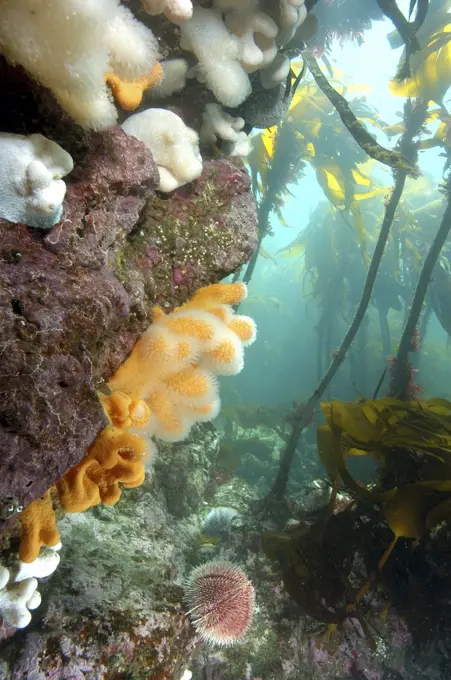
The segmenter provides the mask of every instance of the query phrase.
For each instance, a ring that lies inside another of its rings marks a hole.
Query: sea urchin
[[[237,565],[224,561],[212,561],[195,568],[189,575],[185,591],[185,599],[189,609],[188,613],[193,624],[197,631],[204,640],[224,646],[231,645],[243,637],[251,622],[254,606],[254,588],[244,572]]]

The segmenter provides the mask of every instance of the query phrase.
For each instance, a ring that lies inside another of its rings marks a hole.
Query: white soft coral
[[[300,27],[307,17],[307,10],[305,6],[305,0],[281,0],[280,7],[280,23],[279,32],[277,38],[277,42],[279,45],[283,45],[290,41],[299,27]]]
[[[237,11],[226,15],[225,19],[225,23],[227,27],[232,33],[238,37],[240,46],[240,61],[247,72],[252,72],[272,62],[277,53],[277,48],[275,42],[275,38],[278,32],[278,26],[269,16],[262,12],[258,11],[249,12]]]
[[[159,191],[169,192],[199,177],[202,171],[202,160],[199,150],[197,133],[186,125],[180,117],[168,110],[155,108],[146,110],[131,116],[122,124],[124,131],[140,140],[149,148],[158,167],[160,178]]]
[[[193,12],[193,8],[191,0],[140,0],[145,11],[151,15],[156,15],[164,13],[167,18],[172,22],[178,24],[191,18]]]
[[[255,1],[243,0],[238,1],[224,0],[214,0],[214,8],[224,13],[224,23],[231,33],[238,38],[239,48],[239,60],[245,70],[249,73],[253,72],[271,63],[277,53],[277,47],[275,41],[278,31],[278,27],[274,20],[265,13],[259,10],[258,5]]]
[[[61,547],[61,543],[52,549],[45,548],[34,562],[26,563],[17,561],[8,568],[0,564],[0,617],[15,628],[25,628],[31,621],[31,611],[37,608],[41,602],[41,596],[38,590],[38,579],[44,578],[52,574],[56,569],[60,560],[59,555],[54,551]]]
[[[39,134],[26,136],[9,133],[0,133],[0,216],[13,223],[21,223],[40,228],[51,228],[59,219],[62,212],[62,204],[67,186],[61,178],[73,169],[72,157],[56,143]]]
[[[222,104],[233,108],[239,106],[251,93],[250,79],[240,63],[240,44],[237,38],[229,32],[225,25],[220,11],[213,9],[207,9],[195,6],[192,19],[182,24],[181,29],[182,38],[181,43],[181,48],[194,52],[199,61],[198,70],[198,76],[214,94],[217,100]]]
[[[204,143],[217,145],[219,139],[227,143],[225,147],[226,151],[224,155],[235,156],[247,156],[250,151],[250,143],[247,135],[242,129],[246,122],[240,117],[234,117],[224,111],[221,106],[215,103],[210,103],[205,106],[203,117],[203,123],[200,132],[200,138]]]
[[[77,123],[90,129],[102,129],[116,123],[117,113],[104,81],[105,74],[111,70],[124,79],[134,79],[146,75],[156,63],[158,54],[157,43],[151,31],[135,19],[130,11],[115,0],[17,0],[0,0],[0,50],[12,64],[20,64],[38,81],[52,91],[60,104]]]

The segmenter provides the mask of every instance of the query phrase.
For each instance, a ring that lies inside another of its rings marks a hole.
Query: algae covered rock
[[[169,512],[176,517],[180,518],[187,517],[200,506],[208,491],[209,483],[216,460],[219,447],[219,438],[215,427],[209,422],[200,427],[195,427],[187,440],[173,444],[165,442],[159,442],[158,446],[161,455],[157,456],[154,465],[157,480],[165,499]],[[197,438],[198,432],[202,432],[202,439]]]

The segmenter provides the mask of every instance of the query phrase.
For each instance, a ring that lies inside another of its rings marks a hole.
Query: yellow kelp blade
[[[349,448],[354,447],[372,452],[382,446],[386,449],[397,447],[423,451],[443,457],[451,456],[451,403],[446,400],[416,401],[406,402],[390,398],[385,398],[378,400],[368,400],[361,402],[322,402],[321,408],[328,425],[339,430],[348,443]]]
[[[351,171],[354,180],[358,185],[370,187],[371,185],[371,181],[369,177],[362,172],[357,168],[356,168]]]
[[[354,200],[359,201],[367,200],[374,197],[386,194],[388,189],[385,187],[378,186],[371,189],[367,191],[356,191],[353,196]]]
[[[404,122],[399,122],[394,124],[387,126],[383,129],[384,133],[389,137],[402,134],[405,132],[405,126]]]
[[[366,229],[364,221],[361,213],[360,208],[356,200],[353,200],[350,206],[350,211],[352,216],[355,229],[358,241],[361,247],[365,257],[366,257],[366,253],[368,241],[368,233]],[[357,195],[354,196],[357,198]]]
[[[340,168],[338,165],[330,163],[331,164],[323,165],[315,164],[315,169],[317,178],[320,185],[329,201],[336,207],[345,207],[348,202],[346,199],[346,181]]]
[[[387,186],[381,186],[373,181],[370,176],[378,163],[372,159],[369,161],[356,165],[351,171],[353,180],[358,188],[354,195],[355,200],[364,200],[369,199],[387,192]],[[365,191],[362,187],[366,189]]]
[[[316,156],[316,152],[314,144],[312,142],[308,142],[305,146],[305,150],[308,155],[312,157]]]
[[[388,525],[394,534],[394,538],[389,545],[379,560],[377,567],[378,571],[382,570],[400,538],[420,539],[426,528],[426,503],[422,502],[425,496],[417,488],[407,487],[400,489],[394,489],[392,494],[383,504],[383,509]],[[356,598],[356,603],[360,602],[368,591],[374,581],[377,577],[377,572],[374,572],[359,591]]]
[[[320,459],[333,485],[338,484],[341,479],[348,489],[352,491],[355,496],[369,501],[378,502],[383,500],[391,494],[380,494],[370,491],[364,486],[355,481],[346,468],[346,459],[348,455],[368,455],[368,452],[358,449],[348,449],[342,439],[339,429],[325,425],[317,427],[317,446]]]
[[[383,120],[376,116],[372,117],[368,116],[358,116],[357,119],[361,122],[367,122],[381,130],[385,130],[386,124]]]
[[[327,425],[322,425],[317,427],[317,442],[319,455],[322,463],[330,479],[334,481],[340,477],[341,471],[344,465],[344,457],[341,448],[339,439],[333,430]]]
[[[284,258],[294,258],[299,257],[303,255],[305,250],[305,244],[299,244],[289,247],[289,246],[279,252],[280,256]]]
[[[344,434],[351,440],[360,444],[360,448],[364,448],[364,445],[380,440],[381,432],[381,426],[380,419],[376,410],[372,408],[370,402],[347,402],[334,401],[330,402],[321,402],[321,409],[328,424],[331,428],[336,428]]]
[[[446,14],[444,25],[430,36],[426,45],[423,49],[411,56],[410,65],[412,76],[406,80],[401,82],[392,79],[389,86],[393,95],[405,97],[418,97],[440,103],[451,84],[451,28],[450,17]]]
[[[293,258],[298,257],[304,254],[305,250],[305,238],[302,231],[291,243],[276,252],[275,254],[285,258]]]
[[[277,127],[273,127],[267,129],[261,133],[261,140],[264,148],[269,159],[273,159],[275,148],[275,142],[277,131]]]
[[[261,135],[256,135],[251,138],[251,149],[246,159],[247,162],[250,167],[252,174],[259,175],[263,181],[258,184],[260,191],[263,192],[264,188],[264,180],[268,167],[269,157],[266,151]]]
[[[248,163],[262,175],[269,161],[273,158],[274,152],[274,145],[277,128],[273,127],[251,137],[251,150],[247,157]]]
[[[271,260],[274,264],[278,265],[279,264],[276,258],[270,253],[262,246],[260,246],[259,253],[260,256],[264,259]]]
[[[425,519],[431,503],[430,499],[431,497],[430,492],[418,485],[411,485],[406,487],[396,489],[396,491],[383,505],[383,509],[385,517],[390,528],[398,539],[400,537],[416,539],[420,538],[426,529]]]

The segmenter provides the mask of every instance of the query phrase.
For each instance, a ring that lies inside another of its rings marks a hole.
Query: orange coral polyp
[[[185,437],[189,430],[190,424],[186,422],[181,413],[170,398],[166,390],[155,390],[152,394],[148,401],[152,416],[153,433],[160,438],[170,441],[179,441]]]
[[[54,488],[53,486],[40,498],[31,503],[21,514],[20,518],[21,528],[21,539],[19,551],[20,560],[24,562],[33,562],[38,556],[42,546],[56,546],[60,541],[60,536],[56,526],[56,516],[53,508],[52,495]]]
[[[168,362],[172,359],[177,348],[177,339],[169,332],[163,323],[159,323],[150,327],[141,337],[136,344],[134,350],[138,352],[142,361],[151,361],[155,360]]]
[[[217,328],[214,318],[193,310],[192,312],[186,311],[180,311],[166,317],[164,322],[170,331],[176,335],[195,339],[202,343],[210,343],[214,341],[217,336]]]
[[[176,357],[178,361],[183,362],[194,361],[199,354],[199,349],[195,345],[192,340],[188,339],[184,339],[177,344]]]
[[[220,402],[219,397],[210,403],[198,405],[191,405],[186,408],[186,415],[192,418],[196,418],[198,420],[209,420],[215,418],[219,411],[220,407]]]
[[[227,324],[229,329],[233,331],[239,338],[245,346],[248,346],[254,342],[256,338],[256,326],[254,321],[250,317],[242,315],[235,315]]]
[[[113,391],[121,391],[138,398],[146,398],[148,391],[147,386],[160,376],[172,371],[174,363],[177,359],[178,344],[177,339],[164,327],[159,324],[158,327],[151,327],[138,341],[128,359],[120,367],[110,380],[108,384]]]
[[[203,354],[201,362],[201,366],[217,375],[235,375],[242,370],[244,363],[244,353],[242,344],[237,336],[232,332],[228,330],[224,334],[224,340],[212,350]]]
[[[211,401],[214,390],[213,376],[207,372],[198,367],[190,366],[184,370],[165,379],[165,384],[179,396],[198,400],[207,398]]]

